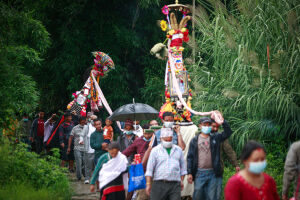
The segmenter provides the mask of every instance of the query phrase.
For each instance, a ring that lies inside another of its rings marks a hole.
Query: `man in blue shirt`
[[[165,112],[163,115],[163,128],[169,128],[173,129],[172,143],[179,146],[183,151],[185,151],[184,150],[186,146],[180,133],[180,127],[179,125],[175,125],[174,127],[174,117],[173,113],[169,112]],[[160,141],[161,135],[161,130],[158,130],[155,134],[157,141],[158,144],[160,144],[161,140]]]

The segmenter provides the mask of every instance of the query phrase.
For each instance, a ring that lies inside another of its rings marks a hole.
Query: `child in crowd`
[[[112,125],[112,121],[111,120],[107,118],[105,121],[106,126],[103,128],[103,132],[104,142],[109,144],[110,143],[113,141],[113,129],[111,125]]]

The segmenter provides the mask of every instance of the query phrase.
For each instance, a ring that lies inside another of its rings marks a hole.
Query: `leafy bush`
[[[40,158],[37,154],[26,151],[26,145],[22,143],[20,144],[16,144],[12,143],[5,138],[1,137],[0,154],[0,185],[2,189],[0,191],[0,199],[20,199],[18,195],[22,195],[22,199],[70,199],[71,191],[68,179],[63,169],[59,167],[58,150],[54,150],[53,155],[55,156],[45,156],[44,158]]]

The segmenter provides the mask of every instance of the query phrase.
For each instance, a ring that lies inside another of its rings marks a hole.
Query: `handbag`
[[[138,163],[140,164],[135,164],[130,166],[129,173],[129,185],[128,192],[130,192],[141,189],[145,189],[146,187],[146,181],[145,177],[142,163]]]

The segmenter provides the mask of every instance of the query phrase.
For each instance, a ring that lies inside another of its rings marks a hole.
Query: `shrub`
[[[0,144],[0,185],[2,189],[0,191],[0,199],[6,199],[8,194],[12,195],[10,199],[20,199],[17,195],[22,195],[23,191],[25,196],[21,199],[69,199],[71,194],[71,191],[68,179],[63,169],[58,166],[59,160],[57,150],[54,149],[53,156],[47,156],[40,158],[37,154],[27,151],[27,147],[24,143],[16,144],[12,143],[7,139],[1,136]]]

